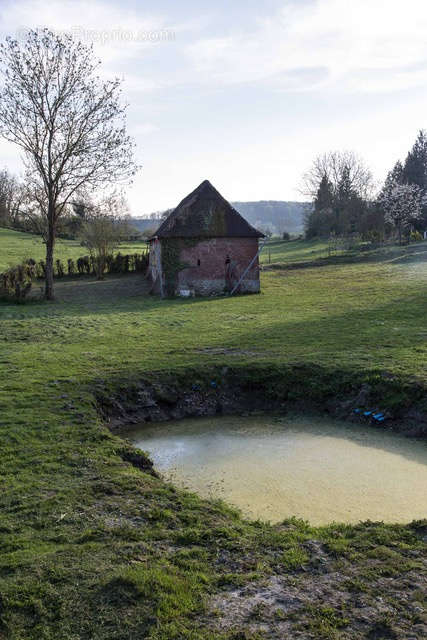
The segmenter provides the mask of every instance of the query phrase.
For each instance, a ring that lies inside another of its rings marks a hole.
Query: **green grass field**
[[[45,246],[40,236],[8,229],[0,228],[0,272],[11,266],[21,263],[25,259],[32,258],[38,260],[45,260]],[[61,259],[65,264],[68,258],[76,259],[87,254],[87,249],[81,246],[79,242],[75,240],[68,240],[58,239],[55,251],[55,259]],[[137,242],[133,243],[124,243],[120,246],[120,250],[123,254],[132,253],[139,253],[145,251],[147,246],[145,242]]]
[[[57,302],[33,301],[23,305],[0,303],[0,426],[1,442],[0,551],[0,638],[50,640],[149,638],[153,640],[258,639],[265,637],[249,624],[220,630],[208,605],[212,596],[236,585],[261,584],[276,576],[310,594],[315,581],[316,540],[321,542],[331,582],[310,605],[309,599],[293,616],[271,621],[272,613],[258,612],[259,621],[270,615],[268,624],[290,624],[294,638],[331,638],[388,637],[426,623],[419,610],[426,604],[422,586],[425,525],[397,526],[368,523],[360,526],[334,525],[317,529],[292,521],[280,527],[246,522],[223,504],[199,500],[122,461],[123,441],[104,428],[93,397],[97,387],[126,388],[131,380],[165,374],[199,376],[221,366],[279,368],[300,365],[365,377],[385,374],[427,387],[427,243],[386,251],[365,262],[263,271],[260,296],[186,300],[149,298],[143,278],[134,274],[99,282],[86,278],[57,281]],[[0,229],[0,268],[43,250],[43,245],[33,237]],[[276,261],[283,263],[317,259],[324,250],[323,244],[298,242],[275,244]],[[374,612],[367,628],[356,626],[360,609],[351,603],[355,592]],[[74,243],[60,242],[61,258],[81,256],[81,248]],[[388,601],[383,610],[377,606],[378,592]]]
[[[328,242],[323,240],[313,240],[309,241],[295,240],[284,242],[280,240],[271,239],[266,244],[260,256],[261,263],[265,264],[270,263],[303,262],[328,257]]]
[[[323,266],[327,264],[344,264],[350,262],[358,263],[370,261],[377,262],[390,262],[394,260],[402,261],[407,256],[415,255],[422,256],[425,247],[423,243],[401,247],[397,245],[385,245],[372,248],[366,243],[352,249],[338,248],[330,253],[329,242],[321,239],[306,240],[300,239],[286,242],[279,240],[271,239],[265,245],[260,255],[260,263],[274,269],[289,265],[296,266],[300,265]]]

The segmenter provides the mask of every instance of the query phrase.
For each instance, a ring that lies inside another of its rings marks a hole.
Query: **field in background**
[[[104,282],[98,282],[92,277],[56,280],[57,303],[34,302],[29,305],[0,304],[3,334],[10,342],[16,361],[22,356],[32,362],[40,361],[40,347],[48,338],[49,348],[42,358],[56,370],[61,361],[78,363],[78,375],[92,376],[92,364],[80,354],[96,352],[96,368],[102,376],[105,363],[127,363],[127,369],[145,370],[223,361],[262,361],[274,363],[307,362],[353,369],[376,368],[413,375],[426,380],[427,242],[401,247],[383,248],[359,255],[357,263],[350,254],[348,262],[315,266],[328,245],[320,241],[271,242],[271,250],[281,268],[272,268],[261,273],[262,293],[258,296],[186,300],[172,299],[164,300],[147,296],[147,283],[141,274],[109,278]],[[40,239],[0,229],[0,255],[2,264],[11,264],[16,256],[34,255],[44,249]],[[74,241],[60,241],[58,254],[62,260],[80,255],[82,248]],[[143,250],[142,243],[120,246],[122,252]],[[23,333],[29,337],[14,346],[14,337]],[[38,282],[34,287],[34,294],[39,296]],[[304,268],[294,268],[304,262]]]
[[[145,296],[146,285],[142,276],[109,277],[105,283],[97,283],[93,277],[56,282],[57,304],[0,305],[4,336],[8,336],[17,362],[21,356],[32,362],[41,360],[39,351],[45,340],[49,339],[49,351],[43,350],[43,359],[57,369],[61,362],[76,362],[78,375],[91,376],[94,371],[82,354],[96,352],[96,370],[103,376],[103,367],[114,361],[117,367],[123,361],[129,369],[145,370],[212,362],[255,359],[274,363],[307,362],[358,369],[378,367],[426,378],[426,335],[427,242],[407,247],[395,247],[363,262],[324,265],[320,268],[270,270],[262,273],[262,293],[258,296],[187,300],[164,300]],[[296,241],[288,243],[273,243],[281,263],[306,262],[310,254],[315,261],[325,246],[321,243]],[[1,259],[8,264],[16,254],[19,237],[13,236],[15,243],[10,251],[10,236],[8,232],[0,234]],[[69,242],[61,242],[63,260],[81,247]],[[14,348],[14,335],[18,336],[23,332],[28,336],[24,344],[20,338]],[[29,246],[34,250],[36,239],[29,237]],[[120,248],[135,251],[136,244]]]
[[[260,260],[261,264],[276,263],[303,262],[326,257],[328,256],[328,242],[324,240],[297,240],[287,241],[271,239],[265,245],[260,255]]]
[[[280,268],[284,265],[312,264],[312,266],[324,266],[325,264],[376,261],[404,260],[406,256],[425,256],[427,242],[419,242],[404,246],[399,246],[395,243],[376,246],[372,246],[367,243],[363,243],[350,249],[339,247],[335,249],[331,249],[329,241],[321,239],[284,241],[272,239],[266,243],[260,255],[261,264],[275,268]]]
[[[40,236],[2,228],[0,228],[0,272],[11,266],[17,265],[27,258],[32,258],[37,261],[45,259],[45,246]],[[75,240],[70,240],[58,239],[55,248],[55,259],[59,259],[65,263],[68,258],[76,259],[88,254],[88,250]],[[130,243],[123,243],[120,247],[120,252],[124,254],[131,253],[140,253],[146,250],[147,246],[145,242],[134,242]]]
[[[363,252],[359,249],[353,250],[346,250],[340,249],[330,254],[328,241],[322,239],[285,241],[273,239],[266,243],[260,255],[260,262],[264,265],[280,265],[304,263],[315,261],[340,260],[347,258],[376,259],[399,257],[407,253],[411,254],[417,251],[417,246],[421,252],[427,243],[419,243],[406,247],[388,246],[371,249],[365,247]],[[24,259],[31,258],[42,261],[45,257],[45,246],[40,236],[6,229],[0,227],[0,271],[19,263]],[[58,239],[55,250],[55,259],[61,259],[65,264],[68,258],[76,259],[87,254],[87,249],[81,246],[78,241]],[[148,244],[144,241],[139,242],[129,242],[121,244],[117,250],[124,254],[140,253],[146,251]]]
[[[45,260],[45,246],[40,236],[7,229],[0,227],[0,271],[20,263],[23,259],[30,258],[37,260]],[[328,243],[324,241],[298,241],[284,242],[280,240],[271,240],[261,253],[261,262],[267,263],[270,255],[272,263],[279,262],[303,261],[326,256],[328,252]],[[87,254],[87,249],[81,246],[78,241],[58,239],[55,250],[55,259],[60,259],[65,263],[68,258],[76,259]],[[123,253],[140,253],[146,250],[147,246],[145,242],[122,243],[119,250]]]

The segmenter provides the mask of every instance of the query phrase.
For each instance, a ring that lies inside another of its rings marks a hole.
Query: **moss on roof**
[[[205,180],[192,192],[184,198],[160,226],[156,233],[158,238],[177,237],[250,237],[257,238],[264,237],[263,234],[250,225],[212,185],[209,181]]]

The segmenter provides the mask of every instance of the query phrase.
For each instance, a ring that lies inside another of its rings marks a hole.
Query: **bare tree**
[[[22,212],[21,207],[23,202],[24,196],[23,186],[15,176],[6,169],[0,171],[0,225],[15,227]]]
[[[271,238],[273,236],[274,228],[273,230],[273,226],[270,222],[265,224],[257,225],[257,227],[267,238]]]
[[[173,208],[169,208],[169,209],[162,211],[160,211],[152,212],[148,217],[150,220],[161,222],[165,220],[170,214],[173,210]]]
[[[45,221],[46,237],[46,274],[45,297],[53,300],[53,258],[58,222],[75,194],[83,187],[96,189],[116,182],[129,180],[137,169],[133,159],[133,144],[125,131],[125,108],[120,101],[120,79],[102,82],[96,74],[100,63],[93,58],[92,48],[75,41],[69,35],[57,35],[47,29],[29,31],[25,40],[21,43],[9,37],[0,49],[3,68],[4,85],[0,93],[0,134],[7,140],[16,144],[23,150],[28,190]]]
[[[373,185],[373,179],[371,171],[367,168],[362,160],[352,151],[334,152],[326,153],[317,157],[313,162],[309,170],[304,174],[302,186],[300,190],[304,195],[309,196],[314,200],[317,194],[321,181],[326,178],[331,184],[333,189],[337,190],[344,177],[348,178],[350,189],[362,199],[367,199],[372,195]]]
[[[86,213],[86,218],[82,226],[81,235],[82,244],[88,248],[95,261],[96,271],[98,280],[102,280],[106,269],[108,259],[123,239],[129,235],[128,211],[127,203],[121,194],[113,193],[102,198],[97,204],[91,205],[90,210]]]
[[[283,237],[283,234],[287,232],[288,228],[289,227],[288,222],[285,218],[281,217],[276,222],[276,226],[275,224],[278,233],[280,237]]]
[[[7,226],[9,222],[9,212],[10,190],[10,177],[7,169],[0,171],[0,226]]]

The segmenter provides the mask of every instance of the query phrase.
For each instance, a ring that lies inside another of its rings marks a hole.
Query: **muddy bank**
[[[301,366],[278,368],[259,365],[251,367],[237,368],[225,367],[207,370],[191,370],[154,374],[143,379],[113,380],[107,383],[101,380],[96,381],[95,394],[100,413],[112,431],[119,431],[125,425],[147,422],[157,422],[193,417],[205,417],[217,415],[249,415],[255,412],[293,412],[319,414],[347,420],[373,424],[379,428],[402,433],[409,436],[427,439],[427,390],[415,380],[401,379],[382,372],[371,372],[365,375],[342,371],[325,371],[319,367]],[[375,420],[374,415],[381,415],[381,421]]]

